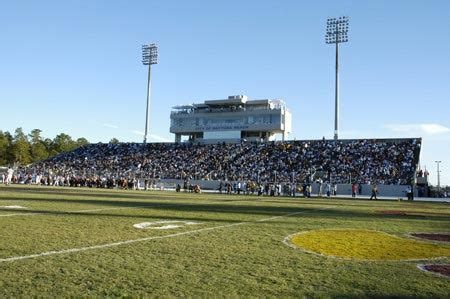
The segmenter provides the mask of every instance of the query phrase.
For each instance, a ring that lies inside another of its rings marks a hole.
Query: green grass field
[[[288,246],[283,242],[287,236],[300,232],[322,229],[352,229],[380,231],[403,238],[409,232],[450,232],[450,205],[443,203],[397,202],[339,199],[312,199],[205,194],[84,189],[17,186],[0,186],[0,297],[57,296],[160,296],[193,297],[280,296],[337,297],[386,296],[409,297],[448,297],[450,293],[450,280],[418,270],[417,264],[430,261],[385,260],[377,261],[342,259],[307,252]],[[197,224],[188,225],[179,222],[169,223],[177,227],[167,229],[137,229],[134,224],[155,221],[189,221]],[[397,210],[413,212],[407,215],[391,215],[380,213],[384,210]],[[450,247],[448,243],[426,242],[436,245],[446,253]],[[450,262],[450,256],[431,261],[440,264]],[[7,206],[21,206],[27,209],[11,208]]]

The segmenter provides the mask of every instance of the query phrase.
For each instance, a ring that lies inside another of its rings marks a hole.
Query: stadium
[[[173,135],[173,142],[150,142],[151,109],[167,104],[159,102],[151,104],[152,66],[158,63],[158,45],[153,43],[142,46],[143,64],[148,68],[144,142],[89,142],[83,138],[73,140],[66,134],[57,135],[53,140],[41,138],[38,128],[27,135],[18,127],[14,135],[0,130],[0,297],[325,297],[355,297],[446,298],[450,292],[450,207],[439,182],[437,191],[431,184],[428,171],[421,169],[425,138],[406,134],[402,137],[374,138],[340,138],[339,115],[338,44],[347,42],[348,17],[338,17],[327,20],[326,43],[336,46],[334,138],[296,139],[292,122],[297,118],[287,99],[266,97],[253,99],[246,95],[232,95],[171,106],[168,131]]]
[[[330,195],[350,195],[357,185],[359,196],[371,196],[373,185],[377,187],[377,196],[403,197],[407,188],[411,189],[412,196],[428,197],[428,179],[419,174],[421,138],[380,139],[299,140],[291,141],[285,140],[291,129],[291,114],[282,100],[248,100],[248,96],[230,96],[224,100],[212,100],[197,104],[176,106],[171,114],[171,133],[175,134],[175,143],[128,143],[88,144],[31,165],[17,169],[10,181],[28,184],[79,187],[115,188],[139,190],[153,188],[178,189],[188,186],[196,186],[200,190],[224,191],[230,186],[228,193],[258,194],[261,188],[266,195],[274,193],[293,196]],[[282,141],[275,141],[276,134],[282,134]],[[187,141],[181,142],[182,135],[188,136]]]
[[[361,190],[360,195],[370,195],[370,185],[378,184],[380,196],[404,196],[404,190],[415,182],[421,145],[421,139],[394,139],[390,140],[334,140],[296,141],[254,143],[250,142],[226,143],[222,140],[215,144],[166,144],[162,143],[144,144],[135,143],[115,144],[96,144],[83,146],[71,152],[65,153],[22,169],[18,169],[16,177],[12,180],[16,182],[59,186],[146,189],[155,184],[171,186],[182,185],[186,182],[198,185],[203,189],[218,190],[220,184],[233,185],[233,191],[237,191],[235,184],[242,185],[245,193],[255,193],[255,189],[262,185],[265,189],[281,185],[281,189],[287,189],[304,194],[304,185],[311,185],[313,193],[317,193],[319,188],[324,190],[332,185],[336,188],[336,195],[350,194],[349,189],[355,183]],[[123,187],[119,180],[133,183],[129,186]]]
[[[426,193],[419,184],[428,178],[418,174],[422,138],[270,141],[259,137],[274,135],[279,129],[259,128],[256,123],[251,134],[232,128],[232,132],[198,133],[187,127],[188,140],[182,143],[177,135],[175,143],[127,143],[87,144],[30,165],[4,169],[0,198],[1,248],[2,296],[149,296],[332,296],[420,296],[448,294],[449,228],[450,211],[447,203],[419,201]],[[225,111],[232,120],[243,115],[241,110]],[[188,112],[192,116],[198,114],[210,119],[208,112]],[[259,115],[251,109],[251,117],[258,119]],[[243,140],[250,135],[256,136],[255,140]],[[226,117],[221,117],[220,122],[228,123]]]

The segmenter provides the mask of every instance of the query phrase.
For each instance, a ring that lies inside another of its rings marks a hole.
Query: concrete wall
[[[405,191],[408,187],[405,185],[378,185],[378,196],[405,197]],[[219,181],[197,180],[192,180],[189,182],[193,185],[198,184],[202,189],[209,190],[217,190],[219,186]],[[351,196],[351,184],[337,184],[337,195],[346,195]],[[162,183],[168,187],[173,187],[179,184],[183,186],[184,180],[167,179],[159,180],[159,182]],[[371,185],[362,185],[362,191],[361,195],[366,196],[371,196]],[[312,193],[317,195],[318,191],[318,184],[313,182],[312,187]],[[324,183],[323,188],[323,193],[324,195],[326,190],[326,186]],[[415,196],[417,196],[417,192],[416,187],[414,191]]]
[[[378,196],[406,197],[405,189],[406,190],[408,186],[404,185],[378,185]],[[337,184],[337,195],[347,195],[351,196],[351,184]],[[362,185],[362,190],[361,195],[370,196],[372,187],[371,185]],[[417,197],[417,191],[415,188],[414,192]],[[314,188],[313,186],[313,194],[314,192]]]

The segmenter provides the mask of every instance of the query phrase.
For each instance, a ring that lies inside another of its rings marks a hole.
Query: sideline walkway
[[[413,201],[420,202],[441,202],[450,203],[450,198],[444,198],[422,197],[414,197]],[[356,200],[360,199],[369,200],[371,196],[365,195],[359,195],[354,198],[351,197],[351,193],[347,195],[342,195],[332,196],[329,198],[355,199]],[[399,197],[387,196],[377,196],[378,199],[383,200],[390,200],[397,201]],[[161,189],[152,189],[158,191],[172,191],[176,192],[174,188],[167,188]],[[219,190],[202,190],[202,193],[219,193]],[[299,192],[294,198],[304,198]],[[317,194],[312,194],[311,199],[317,198]],[[407,196],[401,197],[403,201],[407,201]],[[273,196],[276,197],[292,197],[290,196]],[[329,197],[325,196],[321,197],[325,199]],[[234,193],[231,195],[241,196]],[[179,192],[181,193],[184,192],[183,189]],[[264,195],[264,197],[269,197],[271,196]],[[226,192],[221,193],[226,195]],[[244,196],[244,193],[240,194]],[[254,196],[258,196],[255,193]]]

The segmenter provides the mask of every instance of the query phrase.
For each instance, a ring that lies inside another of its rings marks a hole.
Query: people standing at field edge
[[[219,188],[218,189],[220,194],[222,194],[223,184],[223,183],[221,180],[219,183]]]
[[[373,184],[372,187],[372,191],[370,199],[371,201],[374,197],[375,200],[377,200],[377,195],[378,189],[376,184]]]
[[[408,186],[406,190],[407,199],[408,201],[413,200],[413,190],[412,186]]]
[[[331,196],[331,192],[332,188],[330,183],[328,182],[326,186],[326,191],[327,197],[330,197]]]
[[[323,182],[321,178],[320,177],[317,181],[318,185],[318,197],[322,197],[323,195]]]
[[[358,189],[358,185],[355,183],[353,183],[351,187],[352,191],[352,197],[355,198],[356,196],[357,191]]]
[[[13,176],[14,170],[12,168],[8,168],[6,178],[5,184],[8,185],[12,182],[13,182]]]

